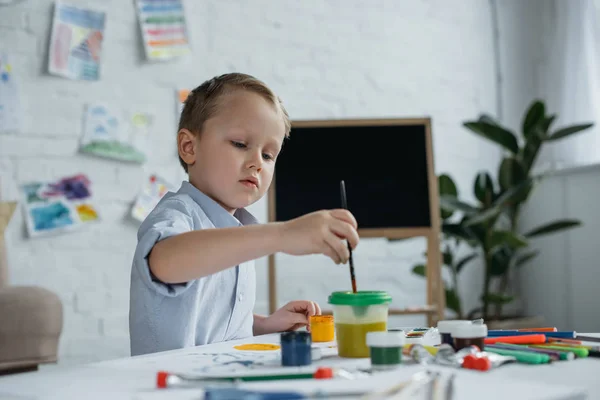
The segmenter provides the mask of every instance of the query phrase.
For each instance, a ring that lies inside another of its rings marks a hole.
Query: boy
[[[354,248],[358,244],[357,225],[353,216],[346,210],[325,210],[312,213],[290,221],[259,225],[245,207],[259,200],[267,191],[271,183],[276,159],[290,130],[289,118],[278,97],[262,82],[249,75],[233,73],[213,78],[192,91],[186,101],[180,119],[177,141],[180,162],[189,176],[189,182],[184,181],[178,192],[167,194],[142,224],[138,233],[138,242],[132,266],[130,301],[130,332],[131,354],[137,355],[295,329],[308,325],[308,317],[322,312],[317,304],[310,301],[295,301],[287,304],[268,317],[253,314],[255,298],[255,280],[253,260],[277,252],[297,255],[321,253],[328,256],[336,263],[346,263],[349,254],[345,240]],[[308,155],[307,162],[319,162]]]

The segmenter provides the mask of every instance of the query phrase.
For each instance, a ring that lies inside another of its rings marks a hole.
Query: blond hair
[[[288,114],[280,99],[265,83],[250,75],[239,73],[229,73],[218,76],[206,81],[190,92],[184,104],[179,123],[178,130],[186,129],[197,135],[201,133],[205,122],[217,113],[220,104],[219,100],[225,95],[235,90],[246,90],[258,94],[281,111],[285,126],[285,136],[288,137],[291,129],[291,122]],[[180,156],[179,159],[180,163],[186,172],[188,172],[188,166]]]

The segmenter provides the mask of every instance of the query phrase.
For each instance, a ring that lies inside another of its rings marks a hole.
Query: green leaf
[[[489,303],[494,304],[503,304],[501,305],[507,304],[513,301],[516,297],[500,293],[489,293],[486,295],[482,296],[482,301],[485,301],[486,297]]]
[[[419,275],[424,277],[426,276],[426,272],[425,265],[420,264],[422,265],[417,265],[413,267],[412,271],[414,274]]]
[[[513,205],[525,201],[531,191],[536,180],[532,178],[528,178],[517,185],[511,187],[500,195],[494,202],[492,205],[494,207],[503,207]]]
[[[461,307],[460,300],[455,289],[445,289],[446,305],[447,308],[453,311],[458,314],[460,314]]]
[[[514,254],[514,250],[504,245],[505,246],[500,246],[493,251],[491,261],[491,267],[490,274],[493,276],[501,276],[505,274],[509,270],[511,259]]]
[[[520,255],[517,259],[514,266],[518,267],[522,266],[530,260],[534,258],[539,254],[539,250],[536,250]]]
[[[494,192],[494,188],[492,179],[490,175],[484,171],[480,171],[476,176],[474,182],[474,194],[477,199],[482,203],[488,205],[490,204],[493,198]]]
[[[453,237],[468,241],[475,239],[470,233],[469,231],[465,229],[463,225],[456,223],[442,223],[442,232],[447,235]]]
[[[525,116],[522,126],[523,132],[523,136],[526,138],[530,136],[535,133],[536,129],[540,123],[544,120],[545,112],[545,106],[543,102],[538,100],[533,102]]]
[[[443,208],[449,210],[459,210],[469,214],[477,212],[478,210],[477,208],[471,205],[466,203],[459,200],[455,197],[451,196],[440,196],[440,203]]]
[[[478,256],[478,254],[477,253],[473,253],[471,254],[466,256],[459,260],[456,265],[456,270],[458,274],[464,266],[470,261]]]
[[[453,255],[450,251],[446,250],[446,251],[442,253],[443,257],[443,264],[450,266],[452,266],[453,262]]]
[[[568,136],[585,130],[593,126],[593,123],[586,123],[588,124],[574,125],[569,127],[563,128],[555,132],[544,140],[548,141],[553,141],[561,139]]]
[[[457,197],[458,193],[457,188],[454,182],[450,176],[446,174],[441,174],[438,178],[438,189],[440,196],[450,196]],[[454,210],[449,210],[442,208],[441,211],[441,218],[444,220],[450,218],[454,214]]]
[[[480,114],[480,116],[478,120],[480,122],[489,123],[487,124],[499,126],[499,123],[491,116],[487,114],[483,113],[484,114]]]
[[[507,157],[502,160],[499,168],[498,175],[498,179],[501,189],[505,191],[518,184],[524,180],[527,176],[524,166],[518,159],[511,157]]]
[[[497,217],[502,211],[502,209],[498,207],[492,207],[482,212],[475,214],[464,221],[464,226],[469,227],[486,222]]]
[[[556,115],[554,114],[545,118],[541,126],[542,131],[544,135],[544,138],[548,136],[547,133],[550,128],[550,127],[556,118]]]
[[[517,248],[527,246],[528,242],[526,238],[516,233],[509,231],[500,230],[492,232],[489,245],[490,249],[501,246],[505,245],[513,248]]]
[[[554,233],[559,231],[573,228],[581,225],[581,222],[577,220],[570,220],[566,219],[564,220],[560,220],[545,224],[534,229],[525,234],[525,237],[529,238]]]
[[[498,125],[492,124],[488,122],[465,122],[463,125],[475,133],[500,145],[512,152],[513,154],[517,154],[519,150],[517,139],[513,133]]]

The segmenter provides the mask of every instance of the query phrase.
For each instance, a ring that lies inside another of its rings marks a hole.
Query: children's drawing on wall
[[[49,56],[49,73],[72,79],[91,80],[98,80],[100,68],[102,46],[104,34],[105,20],[105,13],[76,7],[58,2],[55,5]]]
[[[136,220],[142,222],[154,208],[167,192],[176,190],[169,182],[153,174],[145,183],[141,191],[136,198],[134,205],[131,211],[131,216]]]
[[[99,156],[124,161],[142,163],[146,161],[149,151],[149,134],[152,123],[152,118],[149,114],[142,112],[133,112],[119,111],[105,104],[95,103],[87,106],[85,111],[83,133],[80,143],[80,151]]]
[[[181,0],[164,0],[159,2],[148,0],[137,0],[137,5],[138,17],[143,38],[146,56],[150,60],[166,60],[187,54],[191,52],[185,18],[184,8]]]
[[[0,53],[0,133],[16,133],[21,130],[22,112],[19,94],[18,86],[12,66],[7,53]]]
[[[99,220],[99,215],[92,202],[91,181],[84,175],[69,176],[54,182],[31,182],[21,186],[25,211],[27,231],[30,237],[44,236],[76,230],[86,224]]]

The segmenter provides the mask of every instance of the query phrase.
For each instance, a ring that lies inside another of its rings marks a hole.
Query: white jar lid
[[[386,331],[377,331],[373,332],[368,332],[366,338],[366,342],[367,346],[372,347],[402,347],[405,343],[405,333],[401,331],[394,332]]]
[[[453,328],[457,326],[466,324],[470,325],[473,323],[469,320],[444,320],[438,322],[437,327],[439,333],[452,333]]]
[[[487,326],[486,324],[478,325],[472,324],[468,325],[464,324],[462,325],[458,325],[453,328],[451,334],[453,338],[465,339],[474,338],[479,338],[486,337],[488,333]]]

